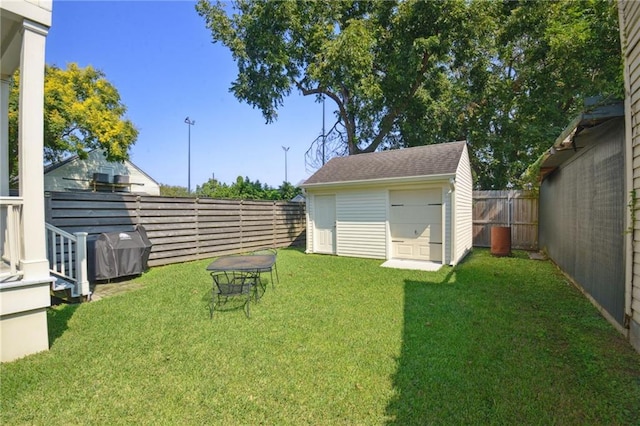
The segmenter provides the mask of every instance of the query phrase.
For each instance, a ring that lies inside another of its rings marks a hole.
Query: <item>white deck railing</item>
[[[22,213],[23,201],[21,197],[2,196],[0,199],[0,247],[2,250],[0,257],[0,280],[13,279],[19,279],[22,275],[20,268],[20,259],[23,255],[23,217]]]
[[[47,256],[49,261],[51,272],[71,284],[71,297],[77,297],[90,296],[90,289],[87,272],[87,232],[79,232],[71,234],[50,224],[46,223]]]

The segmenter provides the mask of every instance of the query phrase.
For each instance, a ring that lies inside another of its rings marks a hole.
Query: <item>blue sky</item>
[[[122,102],[128,107],[127,115],[140,131],[138,139],[130,151],[131,160],[161,184],[188,186],[188,125],[183,121],[188,116],[197,123],[191,128],[191,190],[214,176],[221,182],[232,183],[238,175],[278,187],[285,179],[285,153],[281,146],[290,147],[287,156],[288,181],[296,185],[313,173],[305,167],[304,154],[313,140],[322,133],[322,106],[311,97],[304,97],[294,92],[285,102],[275,123],[267,125],[260,111],[238,101],[228,90],[238,71],[227,48],[219,44],[214,44],[202,18],[195,12],[195,1],[76,1],[54,0],[52,24],[46,43],[46,62],[63,68],[72,61],[83,67],[89,65],[101,70],[120,93]]]

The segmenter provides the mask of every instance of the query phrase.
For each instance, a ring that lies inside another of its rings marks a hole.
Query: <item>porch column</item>
[[[19,139],[19,169],[20,195],[23,199],[23,232],[25,244],[21,264],[25,280],[49,278],[48,263],[46,258],[44,204],[43,154],[45,42],[48,31],[47,27],[25,19],[23,23],[23,37],[20,64],[21,75],[20,80]]]
[[[8,130],[9,96],[10,86],[9,82],[10,76],[1,75],[0,78],[0,196],[9,196],[9,158]]]
[[[8,121],[8,114],[9,110],[8,106],[10,85],[8,76],[0,75],[0,197],[9,195],[9,166]],[[4,250],[5,244],[5,229],[7,221],[7,212],[3,208],[0,212],[0,250]]]

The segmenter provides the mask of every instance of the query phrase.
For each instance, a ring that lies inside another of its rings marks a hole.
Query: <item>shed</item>
[[[382,259],[403,259],[436,262],[453,265],[461,261],[472,246],[472,177],[466,141],[446,143],[333,158],[301,185],[307,193],[307,252]]]
[[[45,167],[44,174],[44,191],[79,191],[108,192],[127,192],[154,195],[160,195],[160,184],[130,161],[118,162],[108,162],[103,151],[98,148],[89,152],[87,159],[82,159],[75,155],[57,163]]]
[[[622,330],[625,320],[625,219],[627,200],[625,185],[625,124],[623,103],[596,106],[578,115],[564,130],[542,158],[539,200],[539,245],[548,255],[588,296],[611,322]]]

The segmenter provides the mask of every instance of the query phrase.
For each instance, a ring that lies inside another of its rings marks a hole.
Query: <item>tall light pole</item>
[[[322,119],[322,165],[326,164],[325,163],[325,146],[326,142],[325,125],[325,97],[323,94],[322,101],[323,110]]]
[[[281,146],[284,151],[285,155],[285,182],[288,182],[287,171],[287,153],[290,148],[290,147]]]
[[[191,193],[190,186],[190,132],[191,126],[195,125],[195,120],[190,120],[187,116],[184,121],[188,126],[188,191],[189,195]]]

